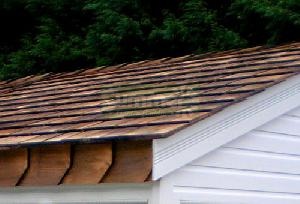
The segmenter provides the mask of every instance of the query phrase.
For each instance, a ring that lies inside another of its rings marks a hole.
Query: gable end
[[[300,76],[294,76],[288,80],[265,90],[265,91],[253,96],[242,102],[229,107],[218,113],[175,134],[170,138],[154,140],[153,151],[154,157],[153,166],[153,179],[156,180],[173,171],[187,164],[217,148],[260,126],[273,119],[297,107],[300,103]]]

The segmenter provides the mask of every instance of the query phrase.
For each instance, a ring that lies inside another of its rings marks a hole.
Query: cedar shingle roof
[[[178,58],[169,58],[128,64],[75,71],[70,73],[52,74],[28,77],[9,82],[0,82],[0,146],[25,146],[38,144],[61,143],[81,143],[120,139],[150,139],[167,137],[177,131],[212,115],[228,106],[241,101],[248,97],[284,80],[300,72],[300,42],[271,48],[261,47],[200,55],[191,55]]]

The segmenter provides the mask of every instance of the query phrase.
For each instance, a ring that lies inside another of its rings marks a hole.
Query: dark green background
[[[9,79],[37,73],[68,71],[84,67],[89,67],[170,56],[178,56],[190,53],[198,53],[267,44],[271,45],[300,40],[300,0],[148,0],[0,0],[0,19],[1,23],[0,50],[0,80]]]

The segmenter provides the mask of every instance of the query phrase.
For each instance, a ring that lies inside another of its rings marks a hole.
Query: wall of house
[[[100,204],[153,204],[157,203],[152,199],[152,189],[154,184],[150,183],[148,184],[104,184],[89,186],[64,186],[42,187],[26,187],[4,188],[0,188],[0,204]]]
[[[175,200],[171,203],[196,204],[296,204],[300,204],[300,107],[288,113],[283,115],[261,127],[258,128],[199,159],[169,175],[163,178],[162,182],[170,185],[169,196]]]

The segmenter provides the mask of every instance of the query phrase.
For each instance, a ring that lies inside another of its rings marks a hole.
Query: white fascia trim
[[[116,204],[122,203],[126,204],[130,203],[135,204],[156,204],[152,202],[153,193],[152,195],[153,187],[156,182],[140,184],[102,184],[96,185],[68,186],[38,187],[26,187],[4,188],[0,188],[0,204],[14,204],[18,203],[27,204],[37,203],[44,204],[50,204],[71,203],[82,204],[91,203]]]
[[[175,170],[180,168],[189,163],[199,158],[213,150],[233,140],[283,114],[295,108],[300,105],[300,75],[297,75],[290,78],[289,79],[271,87],[262,92],[250,97],[244,101],[233,105],[214,115],[176,133],[170,137],[165,139],[157,139],[153,141],[153,179],[157,180]]]

